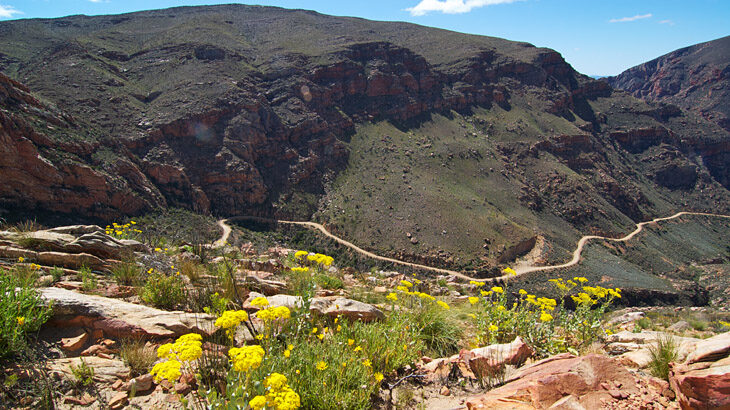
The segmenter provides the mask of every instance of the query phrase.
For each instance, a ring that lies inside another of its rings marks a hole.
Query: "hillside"
[[[726,130],[730,130],[730,67],[730,36],[680,49],[625,71],[617,76],[604,79],[614,87],[626,90],[636,97],[652,101],[675,104],[684,109],[695,112],[720,125]]]
[[[19,20],[0,23],[0,77],[3,112],[1,135],[9,152],[0,159],[0,177],[11,182],[0,187],[0,205],[6,218],[53,215],[71,220],[106,221],[171,206],[224,216],[247,214],[316,220],[355,243],[382,254],[436,265],[479,270],[481,275],[529,251],[543,237],[548,244],[543,255],[547,262],[566,259],[581,234],[622,235],[636,222],[686,209],[730,212],[730,171],[727,160],[730,144],[728,132],[702,116],[667,105],[645,102],[574,71],[557,52],[521,43],[406,24],[327,16],[308,11],[252,6],[229,6],[187,7],[111,16]],[[45,119],[54,115],[64,120],[54,124]]]

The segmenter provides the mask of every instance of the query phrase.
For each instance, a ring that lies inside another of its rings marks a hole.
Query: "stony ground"
[[[136,364],[122,358],[124,348],[133,337],[138,343],[136,352],[152,354],[148,366],[156,360],[154,352],[159,345],[191,332],[210,336],[215,332],[214,315],[193,311],[189,304],[180,304],[168,310],[145,305],[136,286],[121,284],[116,264],[131,258],[162,271],[167,266],[187,267],[181,276],[190,290],[218,279],[189,267],[200,263],[201,253],[210,263],[230,267],[243,301],[242,308],[252,313],[258,309],[249,302],[264,295],[272,306],[287,306],[295,310],[303,301],[292,293],[286,260],[294,250],[277,247],[258,251],[250,244],[199,247],[195,253],[184,247],[151,248],[138,242],[113,238],[106,229],[90,226],[76,226],[26,233],[0,232],[0,250],[5,266],[27,265],[32,259],[44,264],[31,266],[38,271],[39,292],[53,307],[53,316],[42,328],[35,348],[41,355],[36,364],[54,385],[57,408],[183,408],[181,401],[198,402],[196,379],[184,378],[175,383],[154,380],[150,373],[129,367]],[[440,358],[425,356],[408,368],[386,378],[372,404],[376,408],[470,408],[566,408],[647,409],[674,408],[723,408],[730,405],[727,390],[730,386],[730,331],[721,324],[728,318],[712,307],[688,308],[629,308],[613,312],[606,325],[615,331],[578,355],[565,353],[538,360],[533,349],[518,338],[510,343],[471,347],[464,341],[458,354]],[[310,311],[319,315],[371,322],[382,319],[389,309],[384,296],[409,276],[396,272],[358,272],[350,268],[337,269],[336,264],[327,271],[342,282],[340,286],[320,287],[311,302]],[[649,367],[652,346],[670,334],[678,345],[676,363],[670,367],[669,382],[652,376]],[[439,295],[455,307],[466,303],[468,286],[448,277],[423,278],[430,294]],[[9,363],[3,370],[4,381],[16,376],[19,384],[30,384],[31,374],[20,365]],[[257,343],[248,331],[238,331],[237,343]],[[12,407],[31,408],[36,400],[32,396],[18,400]],[[85,367],[93,369],[88,385],[83,385],[84,375],[78,372]],[[79,268],[91,262],[94,268],[89,277]],[[215,256],[226,251],[235,251],[235,257]],[[65,268],[50,270],[49,262]]]

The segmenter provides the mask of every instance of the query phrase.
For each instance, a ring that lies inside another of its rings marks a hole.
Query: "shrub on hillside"
[[[20,277],[12,270],[0,269],[0,319],[0,359],[17,354],[27,347],[27,334],[38,330],[40,326],[48,320],[51,314],[51,308],[44,305],[38,293],[33,287],[33,282]]]
[[[148,278],[140,294],[140,298],[145,302],[159,308],[171,310],[186,300],[185,289],[185,284],[179,275],[168,275],[153,272]]]

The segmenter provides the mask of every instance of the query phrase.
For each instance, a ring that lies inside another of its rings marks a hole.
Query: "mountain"
[[[0,208],[5,218],[57,216],[71,220],[108,221],[172,206],[223,216],[247,214],[316,220],[365,248],[405,259],[484,272],[510,262],[542,243],[546,262],[568,260],[578,238],[585,233],[620,236],[634,229],[634,222],[672,214],[681,209],[730,212],[730,135],[717,124],[674,105],[646,102],[575,71],[557,52],[528,44],[407,24],[328,16],[309,11],[255,6],[229,5],[166,9],[111,16],[73,16],[56,19],[32,19],[0,22],[0,86],[2,154],[0,160]]]
[[[626,90],[635,96],[650,101],[670,103],[699,114],[708,119],[717,123],[726,130],[730,130],[730,35],[722,38],[680,49],[625,71],[617,76],[605,78],[613,87]]]

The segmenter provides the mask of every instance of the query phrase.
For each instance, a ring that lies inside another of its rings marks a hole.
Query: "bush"
[[[426,354],[435,357],[441,357],[450,356],[458,352],[463,334],[462,326],[450,312],[435,304],[429,304],[429,305],[405,315],[405,320],[413,325],[418,330],[417,337],[424,342],[426,347]]]
[[[675,339],[670,335],[664,335],[666,336],[659,337],[654,344],[649,347],[649,351],[651,359],[648,366],[653,376],[667,380],[668,380],[669,367],[669,363],[674,362],[678,359],[678,345]]]
[[[314,277],[315,283],[320,287],[324,289],[328,289],[332,290],[341,289],[344,287],[343,281],[341,279],[323,274],[319,274]]]
[[[397,314],[390,315],[383,321],[374,323],[350,322],[343,319],[319,318],[311,319],[307,309],[303,308],[292,313],[291,318],[284,316],[271,325],[267,325],[257,339],[261,340],[261,350],[255,346],[244,347],[256,360],[242,361],[240,365],[254,364],[249,368],[239,371],[232,368],[227,372],[225,388],[209,389],[206,395],[213,409],[230,408],[231,403],[244,407],[257,396],[262,396],[267,393],[262,384],[276,372],[286,379],[287,387],[297,394],[302,408],[331,409],[368,409],[372,407],[371,399],[385,376],[417,360],[425,346],[417,336],[417,329],[402,316]],[[208,369],[214,367],[205,365],[200,368]]]
[[[184,281],[178,275],[170,276],[159,273],[153,273],[148,277],[147,281],[141,291],[140,298],[145,302],[159,308],[171,310],[186,300]]]
[[[0,358],[8,357],[22,352],[27,346],[26,334],[37,331],[51,316],[51,308],[44,305],[37,292],[28,281],[23,281],[11,271],[0,269],[0,319]]]
[[[79,278],[82,282],[82,289],[85,291],[90,291],[96,289],[98,284],[96,278],[88,267],[81,267],[79,270]]]

